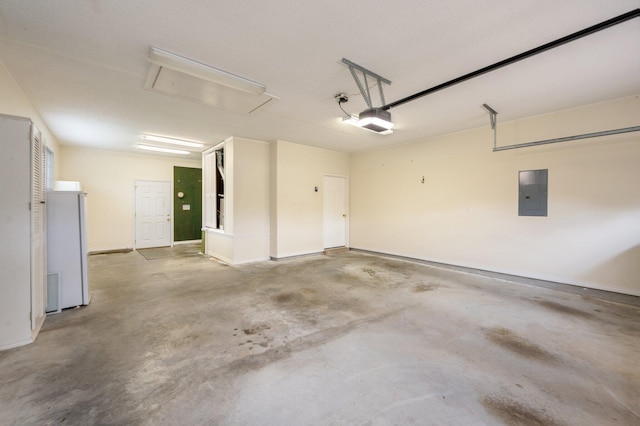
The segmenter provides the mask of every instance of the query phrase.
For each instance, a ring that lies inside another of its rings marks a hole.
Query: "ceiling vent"
[[[152,47],[149,56],[150,68],[144,88],[160,93],[200,103],[232,112],[249,114],[259,109],[277,97],[266,92],[266,85],[245,78],[154,47]]]

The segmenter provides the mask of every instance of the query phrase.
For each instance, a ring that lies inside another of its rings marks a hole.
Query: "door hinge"
[[[32,204],[30,201],[28,204],[28,210],[32,210]]]

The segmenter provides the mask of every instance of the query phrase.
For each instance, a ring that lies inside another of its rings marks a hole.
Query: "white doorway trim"
[[[323,244],[324,248],[345,247],[349,247],[349,180],[348,176],[340,175],[323,175]]]
[[[173,210],[172,183],[168,181],[140,180],[134,180],[134,205],[133,214],[134,234],[134,249],[171,246],[173,241]],[[143,191],[147,191],[145,196]],[[153,190],[153,194],[148,192]]]

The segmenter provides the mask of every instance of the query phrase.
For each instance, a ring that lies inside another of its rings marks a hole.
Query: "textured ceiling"
[[[195,139],[212,145],[232,135],[268,141],[282,140],[350,152],[403,143],[490,124],[481,104],[487,103],[499,112],[498,121],[506,121],[640,93],[640,18],[633,20],[390,110],[396,127],[393,135],[381,136],[341,123],[342,114],[333,96],[341,91],[351,95],[344,108],[355,115],[367,107],[341,58],[347,58],[393,81],[384,88],[386,101],[391,102],[639,7],[640,0],[573,0],[553,1],[459,0],[446,2],[367,0],[305,2],[298,0],[258,1],[182,0],[64,0],[48,1],[0,0],[0,58],[27,94],[55,136],[64,144],[131,152],[143,132]],[[234,113],[143,89],[149,68],[148,53],[151,45],[265,84],[268,92],[280,98],[251,114]]]

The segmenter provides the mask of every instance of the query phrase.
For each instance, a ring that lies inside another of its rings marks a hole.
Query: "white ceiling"
[[[448,1],[400,0],[246,1],[196,0],[66,0],[46,1],[0,0],[0,58],[21,86],[61,144],[131,152],[143,132],[203,141],[212,145],[232,135],[268,141],[281,140],[349,152],[393,145],[490,124],[487,112],[481,107],[485,102],[499,112],[498,121],[506,121],[640,93],[640,17],[547,52],[390,110],[396,127],[393,135],[381,136],[344,124],[334,95],[343,91],[351,96],[343,108],[355,114],[367,108],[346,66],[340,62],[343,56],[393,81],[384,91],[388,103],[491,64],[639,7],[640,0],[564,0],[560,1],[464,0]],[[143,89],[149,68],[148,55],[151,45],[265,84],[268,92],[280,98],[251,114],[234,113]]]

